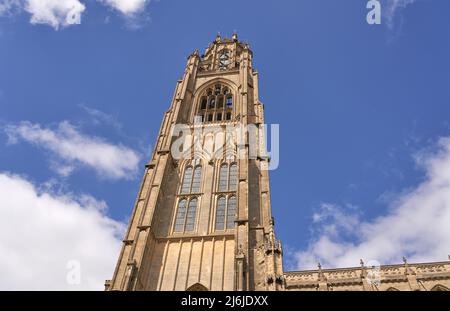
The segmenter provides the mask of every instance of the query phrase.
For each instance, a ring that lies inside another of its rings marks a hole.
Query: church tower
[[[233,34],[232,38],[221,38],[219,34],[202,55],[196,50],[189,56],[183,78],[177,82],[171,105],[164,116],[151,160],[146,166],[142,181],[112,280],[105,283],[106,290],[284,290],[285,284],[282,267],[282,244],[275,238],[273,217],[271,211],[268,167],[270,159],[266,154],[263,107],[258,95],[258,74],[252,66],[253,54],[248,44],[239,41],[237,35]]]

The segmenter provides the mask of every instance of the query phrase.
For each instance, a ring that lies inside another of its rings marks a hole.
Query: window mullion
[[[186,227],[187,217],[189,210],[189,208],[190,200],[186,200],[186,206],[184,218],[183,227],[183,233],[185,233]]]
[[[225,230],[229,229],[227,228],[228,218],[228,199],[230,198],[226,197],[225,200],[226,200],[225,203],[225,209],[224,213],[225,211],[224,224],[224,230]]]
[[[229,163],[228,167],[228,171],[227,169],[228,174],[227,179],[227,191],[230,191],[230,178],[231,170],[231,166]],[[228,197],[227,199],[227,205],[228,203]]]

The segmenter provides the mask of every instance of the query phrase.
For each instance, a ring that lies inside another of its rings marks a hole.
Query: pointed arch
[[[237,102],[238,86],[232,81],[222,78],[217,78],[207,82],[199,87],[197,89],[194,94],[194,105],[189,119],[194,120],[195,116],[199,116],[202,122],[214,122],[231,121],[237,110],[236,103]]]
[[[400,291],[398,289],[393,287],[389,287],[386,291]]]
[[[186,291],[208,291],[207,287],[206,287],[203,285],[199,283],[195,283],[197,284],[194,284],[186,289]]]

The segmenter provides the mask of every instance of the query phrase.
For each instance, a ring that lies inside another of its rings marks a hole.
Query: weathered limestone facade
[[[105,282],[106,290],[327,290],[375,290],[364,282],[367,271],[363,268],[290,272],[283,273],[281,243],[276,238],[271,210],[268,168],[270,159],[266,155],[264,141],[264,108],[258,97],[258,74],[251,65],[253,55],[248,44],[239,41],[235,33],[231,39],[216,37],[201,57],[197,51],[189,56],[183,78],[177,82],[171,105],[164,116],[152,157],[145,170],[123,245],[112,280]],[[403,290],[427,289],[450,287],[450,262],[444,263],[381,267],[382,281],[377,290],[392,288]],[[249,125],[254,131],[243,132],[227,130]],[[184,132],[177,129],[176,124],[185,124]],[[182,157],[175,156],[174,150],[181,153]]]
[[[254,141],[257,148],[263,148],[263,135],[259,125],[264,124],[263,107],[258,98],[258,74],[252,67],[252,52],[247,44],[238,41],[236,34],[230,39],[217,37],[201,57],[197,51],[189,56],[183,78],[177,84],[171,106],[165,114],[152,158],[146,168],[130,223],[113,277],[106,285],[108,290],[184,290],[188,289],[227,290],[276,290],[284,288],[281,245],[275,238],[271,213],[268,169],[268,158],[261,153],[251,159],[249,141]],[[177,138],[174,128],[175,124],[187,124],[188,131],[181,149],[185,157],[181,159],[174,157],[173,148]],[[235,132],[226,132],[226,126],[250,125],[257,130],[240,140]],[[185,152],[188,145],[196,148]]]

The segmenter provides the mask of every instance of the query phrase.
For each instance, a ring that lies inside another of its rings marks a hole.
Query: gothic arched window
[[[223,164],[220,166],[219,177],[219,183],[218,187],[219,191],[226,191],[228,186],[227,187],[228,171],[228,166],[227,164]]]
[[[195,170],[190,166],[188,166],[185,170],[184,176],[181,189],[181,194],[199,193],[201,188],[201,182],[202,168],[201,166],[197,166],[196,165]]]
[[[234,224],[235,220],[236,208],[237,200],[236,202],[236,197],[233,195],[228,197],[228,198],[224,196],[220,196],[217,201],[216,213],[215,230],[234,229],[235,225]]]
[[[201,100],[201,108],[199,109],[204,110],[205,110],[207,106],[207,98],[205,97],[204,96]]]
[[[183,194],[191,193],[190,192],[190,190],[192,178],[192,171],[194,170],[190,166],[185,169],[185,171],[182,185],[181,192]]]
[[[234,163],[230,166],[229,181],[229,190],[231,191],[235,191],[237,186],[237,173],[238,175],[237,165],[238,164]]]
[[[236,198],[237,197],[233,196],[228,199],[227,210],[227,229],[232,229],[235,227],[234,225],[236,209]]]
[[[237,198],[238,168],[238,164],[234,162],[232,163],[224,163],[220,165],[218,174],[217,201],[216,209],[215,230],[235,229],[235,220],[237,209]]]
[[[194,198],[190,200],[187,212],[186,219],[185,231],[186,231],[190,232],[194,230],[196,217],[197,205],[197,200],[198,199]]]
[[[217,202],[216,215],[215,229],[218,230],[222,230],[224,229],[225,221],[226,200],[227,199],[223,196],[220,196]]]
[[[195,197],[189,200],[184,198],[179,201],[175,221],[174,228],[174,232],[179,233],[187,232],[191,232],[195,230],[196,217],[197,213],[198,199]]]
[[[186,207],[187,201],[188,200],[184,199],[179,202],[176,216],[174,230],[176,232],[183,232],[184,230],[185,219],[186,211]]]
[[[198,105],[197,114],[203,122],[211,122],[218,121],[216,122],[228,121],[232,120],[233,102],[233,96],[229,88],[221,84],[215,84],[213,87],[209,88],[201,94]]]
[[[236,163],[234,163],[229,166],[227,166],[229,165],[225,163],[220,166],[219,175],[218,191],[222,192],[227,191],[236,191],[237,189],[237,180],[238,168]]]
[[[201,184],[201,180],[202,168],[201,166],[197,166],[194,171],[191,193],[198,193],[200,192]]]

